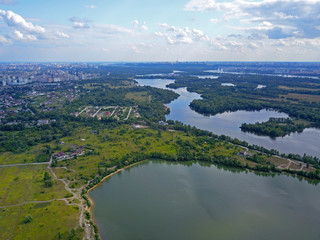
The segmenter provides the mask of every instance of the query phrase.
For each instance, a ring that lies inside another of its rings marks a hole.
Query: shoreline
[[[121,172],[136,165],[150,160],[148,159],[146,159],[135,163],[133,163],[118,170],[106,176],[96,185],[89,189],[88,190],[86,194],[88,198],[91,203],[91,205],[90,207],[86,209],[90,214],[91,215],[91,219],[96,226],[97,224],[97,222],[95,218],[94,219],[93,208],[95,204],[94,200],[91,198],[90,193],[92,191],[100,186],[104,183],[104,181]],[[100,239],[101,237],[99,233]]]

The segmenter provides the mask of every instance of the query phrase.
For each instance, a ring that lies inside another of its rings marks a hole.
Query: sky
[[[320,61],[320,0],[160,0],[19,0],[0,0],[0,62],[30,62],[51,61],[55,62],[72,61],[80,62],[131,61],[286,61]]]

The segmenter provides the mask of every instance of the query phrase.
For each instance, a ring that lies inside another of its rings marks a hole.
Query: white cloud
[[[11,43],[17,41],[22,41],[27,42],[39,40],[47,40],[45,41],[56,39],[69,38],[69,35],[59,30],[60,26],[53,26],[54,30],[48,30],[41,26],[33,24],[30,20],[27,20],[18,14],[11,11],[0,10],[0,18],[7,26],[2,29],[7,32],[7,38],[2,37],[0,43]]]
[[[272,16],[272,17],[280,19],[295,19],[299,18],[297,16],[289,15],[286,14],[282,12],[274,12]]]
[[[215,23],[219,23],[220,21],[221,20],[216,18],[212,18],[211,17],[210,22]]]
[[[97,7],[94,5],[85,5],[85,8],[94,9]]]
[[[132,20],[132,24],[134,27],[135,28],[142,31],[147,31],[148,29],[147,25],[146,27],[146,22],[144,22],[140,23],[138,20],[134,20],[133,22]]]
[[[189,29],[188,27],[182,28],[177,27],[175,26],[171,26],[166,23],[162,23],[158,25],[160,26],[159,27],[165,31],[165,33],[160,32],[156,32],[155,35],[160,37],[164,37],[167,39],[168,43],[173,45],[178,44],[190,44],[197,41],[209,41],[209,37],[200,30],[196,29]]]
[[[66,34],[60,31],[56,31],[56,36],[62,38],[69,38],[69,35]]]
[[[213,10],[221,10],[219,9],[221,5],[222,4],[216,3],[216,1],[214,0],[191,0],[184,6],[184,10],[189,11],[196,11]]]
[[[241,23],[257,24],[255,31],[260,31],[266,34],[271,38],[285,38],[293,36],[304,38],[312,38],[320,36],[320,30],[316,27],[319,25],[320,7],[320,0],[262,0],[258,1],[242,0],[225,1],[209,0],[191,0],[184,6],[184,10],[189,11],[216,11],[223,12],[223,19],[227,21],[231,19],[238,19]],[[284,32],[284,29],[292,29],[292,32]],[[268,21],[269,26],[265,25]],[[270,27],[272,23],[273,28]]]
[[[95,31],[101,33],[110,35],[111,34],[132,34],[132,30],[121,26],[110,24],[96,24],[93,26],[95,29]]]
[[[8,45],[12,43],[10,40],[5,37],[0,35],[0,44]]]
[[[23,30],[30,33],[36,33],[41,34],[39,33],[43,33],[47,30],[43,27],[39,26],[27,21],[21,16],[11,11],[0,10],[0,17],[8,26],[18,28],[21,30]]]
[[[16,29],[13,33],[13,38],[17,40],[31,40],[29,41],[37,40],[37,37],[35,35],[29,34],[24,34],[21,32],[17,30]]]
[[[87,24],[91,21],[85,18],[71,17],[73,18],[68,19],[73,23],[72,27],[73,25],[73,28],[80,29],[90,28],[89,24]]]
[[[139,26],[139,21],[138,20],[134,20],[133,22],[132,20],[132,25],[135,27]]]
[[[87,23],[79,22],[73,22],[73,27],[76,28],[89,28],[89,25]]]

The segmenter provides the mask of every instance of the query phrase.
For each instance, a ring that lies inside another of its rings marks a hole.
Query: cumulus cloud
[[[35,35],[29,34],[25,34],[17,30],[14,30],[13,34],[13,38],[17,40],[31,40],[29,41],[37,40],[37,37]]]
[[[162,33],[164,32],[156,32],[155,35],[160,37],[164,37],[166,38],[168,43],[173,45],[178,44],[190,44],[197,41],[208,41],[209,37],[200,30],[196,29],[189,29],[188,27],[182,28],[181,28],[175,26],[171,26],[166,23],[162,23],[158,25],[160,26],[159,27],[166,32]]]
[[[147,25],[146,27],[146,22],[144,22],[140,23],[138,20],[134,20],[133,22],[132,20],[132,24],[134,27],[135,28],[142,31],[147,31],[148,29]]]
[[[258,31],[267,34],[269,38],[285,38],[293,36],[303,38],[314,38],[320,36],[320,31],[317,27],[319,26],[320,6],[320,0],[262,0],[258,1],[240,0],[224,2],[213,0],[191,0],[184,6],[184,10],[189,11],[216,11],[223,12],[223,20],[239,19],[252,25],[256,24],[256,28],[246,29],[243,30]],[[269,27],[263,23],[270,23]]]
[[[73,25],[73,28],[80,29],[90,28],[89,24],[87,24],[91,21],[85,18],[71,17],[73,18],[68,19],[73,23],[72,27]]]
[[[34,25],[34,24],[28,21],[27,21],[21,16],[11,11],[0,10],[0,18],[10,27],[14,27],[27,32],[32,33],[43,33],[47,30],[45,28],[38,25]]]
[[[55,33],[57,37],[62,38],[69,38],[69,35],[66,34],[60,31],[56,31]]]
[[[63,32],[58,30],[48,30],[41,26],[33,24],[30,20],[27,20],[18,14],[11,11],[0,10],[0,19],[5,23],[8,28],[3,30],[7,32],[7,37],[1,37],[0,43],[5,44],[9,44],[15,41],[28,41],[43,40],[58,39],[65,38],[69,38],[69,36]]]

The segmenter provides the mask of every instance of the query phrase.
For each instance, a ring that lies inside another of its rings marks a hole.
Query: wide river
[[[320,187],[308,183],[286,175],[277,175],[273,177],[258,176],[253,173],[241,172],[219,169],[214,166],[194,164],[176,164],[160,161],[148,161],[137,165],[111,177],[89,194],[94,201],[93,214],[99,229],[101,237],[105,240],[181,240],[200,240],[225,239],[229,240],[286,239],[296,240],[305,239],[320,239]],[[201,98],[198,94],[189,92],[184,88],[174,90],[180,94],[179,98],[168,105],[171,111],[167,119],[178,120],[184,123],[219,134],[223,134],[241,139],[253,144],[276,149],[282,152],[307,153],[313,155],[320,156],[320,131],[315,129],[308,129],[300,134],[292,134],[283,138],[272,139],[241,132],[239,126],[244,122],[266,121],[271,117],[286,117],[287,115],[273,111],[248,112],[242,111],[220,114],[208,117],[192,111],[189,107],[191,100]],[[140,79],[139,84],[163,88],[173,80],[156,80]]]
[[[205,116],[190,109],[189,104],[195,99],[201,99],[200,95],[196,93],[187,91],[185,87],[178,89],[169,89],[178,93],[180,97],[169,104],[170,110],[170,114],[166,116],[167,120],[177,120],[189,125],[194,126],[200,129],[212,131],[214,133],[219,135],[223,134],[235,138],[246,141],[250,144],[255,144],[270,149],[275,149],[282,153],[296,153],[302,155],[305,153],[309,155],[320,157],[320,130],[312,128],[306,129],[301,133],[295,133],[274,139],[264,136],[259,136],[254,134],[242,132],[240,128],[242,123],[252,123],[266,121],[271,117],[288,117],[288,115],[274,111],[269,111],[265,110],[259,111],[247,111],[227,112],[211,116]],[[136,79],[140,85],[145,86],[143,85],[167,89],[166,85],[174,82],[174,80],[166,79]]]
[[[101,235],[104,240],[195,240],[206,240],[219,239],[236,240],[289,239],[293,240],[308,239],[320,239],[320,188],[295,178],[286,176],[264,177],[244,172],[236,173],[211,166],[207,167],[197,164],[187,165],[170,163],[159,161],[150,161],[142,163],[113,176],[107,180],[99,187],[90,193],[95,203],[93,211]]]

